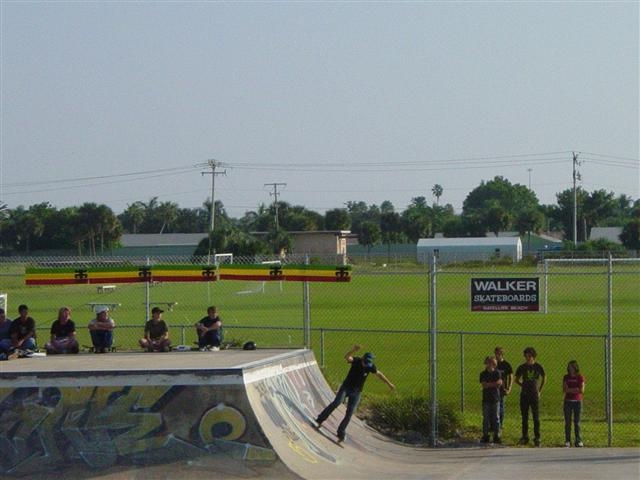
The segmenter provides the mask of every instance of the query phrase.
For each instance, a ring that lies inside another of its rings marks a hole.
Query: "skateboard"
[[[311,425],[313,429],[317,431],[326,438],[341,448],[345,448],[344,445],[345,439],[335,438],[334,437],[338,436],[332,433],[330,435],[323,430],[329,431],[326,427],[322,427],[322,425],[318,425],[315,421],[311,421]]]

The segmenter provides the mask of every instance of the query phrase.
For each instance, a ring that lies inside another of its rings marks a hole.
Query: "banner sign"
[[[25,285],[56,285],[122,283],[155,282],[208,282],[221,280],[269,281],[349,282],[351,278],[351,266],[293,265],[267,264],[251,265],[196,265],[178,265],[129,266],[119,267],[110,266],[96,267],[91,266],[67,267],[30,267],[26,268]]]
[[[149,267],[139,267],[131,266],[117,267],[113,266],[105,267],[94,267],[83,266],[79,267],[26,267],[25,281],[26,285],[58,285],[81,284],[128,283],[132,283],[149,281]]]
[[[539,278],[471,278],[471,311],[498,311],[507,312],[530,311],[539,311]]]
[[[230,265],[226,264],[219,267],[220,279],[225,280],[275,281],[301,281],[324,282],[349,282],[351,279],[351,266],[294,265],[288,264],[286,265],[270,264],[250,265]]]

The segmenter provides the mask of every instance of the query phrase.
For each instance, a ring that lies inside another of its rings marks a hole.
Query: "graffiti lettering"
[[[145,463],[157,464],[175,459],[176,455],[184,457],[219,454],[221,450],[207,446],[223,440],[231,449],[236,443],[238,452],[265,452],[251,454],[273,459],[274,455],[260,435],[249,431],[242,409],[222,403],[217,390],[208,388],[177,386],[125,386],[121,387],[0,388],[0,474],[22,475],[63,470],[79,460],[89,468],[102,470],[118,464]],[[257,441],[265,446],[252,445],[249,440]]]

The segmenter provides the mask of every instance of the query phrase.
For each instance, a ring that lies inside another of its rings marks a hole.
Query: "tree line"
[[[483,236],[509,230],[516,231],[522,236],[543,231],[561,232],[564,238],[573,239],[574,218],[573,189],[568,189],[556,194],[557,204],[541,205],[533,191],[497,175],[493,180],[483,181],[466,196],[461,213],[456,214],[451,204],[439,205],[444,189],[436,183],[431,191],[436,201],[430,204],[424,196],[413,197],[405,210],[398,211],[390,201],[370,205],[362,201],[348,201],[344,207],[327,210],[324,215],[301,206],[282,201],[268,205],[262,204],[254,211],[248,211],[240,218],[230,218],[219,200],[215,202],[215,231],[199,248],[199,253],[210,251],[229,252],[239,255],[280,252],[292,246],[289,231],[348,230],[358,235],[359,243],[368,247],[381,244],[409,243],[441,233],[446,237]],[[58,209],[46,202],[10,209],[0,204],[0,250],[1,254],[22,253],[45,250],[73,250],[79,255],[96,255],[106,253],[118,245],[123,233],[205,233],[209,231],[211,202],[207,201],[199,208],[181,208],[174,201],[159,202],[156,196],[147,202],[137,201],[131,204],[118,216],[105,204],[90,203]],[[602,190],[588,192],[580,188],[576,190],[577,204],[577,240],[584,243],[594,226],[623,226],[621,241],[627,249],[640,250],[640,200]]]

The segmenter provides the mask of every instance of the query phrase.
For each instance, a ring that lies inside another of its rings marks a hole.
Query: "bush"
[[[431,436],[431,407],[429,398],[413,395],[408,396],[380,397],[370,397],[365,400],[363,408],[364,420],[372,427],[397,440],[410,443],[427,443]],[[438,438],[444,440],[449,440],[458,437],[463,429],[463,419],[452,405],[438,405]]]

